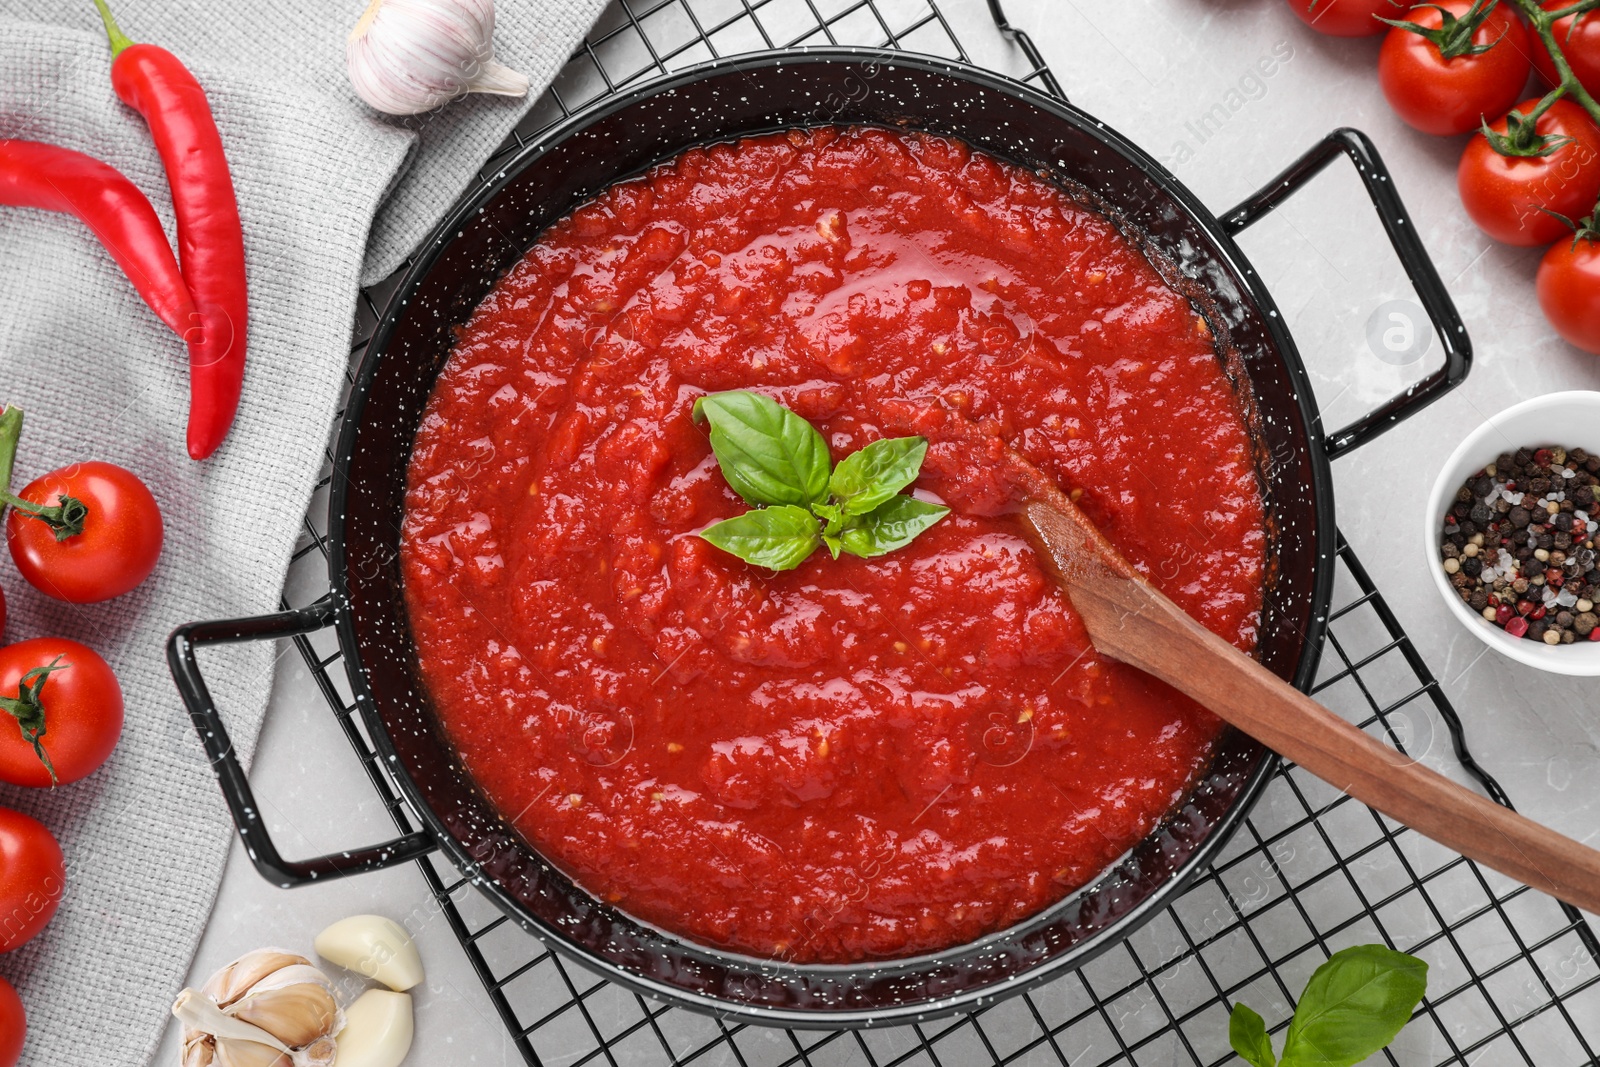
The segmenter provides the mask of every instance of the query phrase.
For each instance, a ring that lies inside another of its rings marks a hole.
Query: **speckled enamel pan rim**
[[[1318,562],[1304,646],[1293,681],[1304,689],[1315,675],[1333,582],[1335,535],[1331,478],[1320,435],[1311,428],[1321,425],[1313,393],[1278,308],[1251,264],[1211,211],[1152,157],[1092,116],[1021,83],[963,63],[890,50],[840,47],[753,53],[708,62],[628,90],[570,118],[498,168],[488,187],[473,190],[420,248],[418,256],[386,307],[351,395],[335,453],[336,465],[347,463],[353,451],[374,369],[407,302],[462,224],[494,197],[521,169],[585,127],[640,101],[715,75],[812,64],[872,62],[957,79],[1012,97],[1073,125],[1136,165],[1206,232],[1248,299],[1255,303],[1291,382],[1292,398],[1306,428],[1306,453],[1315,483],[1317,526],[1312,535]],[[915,1022],[983,1006],[1084,965],[1166,909],[1226,846],[1277,769],[1279,759],[1268,751],[1205,839],[1171,877],[1113,925],[1018,974],[979,989],[876,1009],[800,1010],[736,1001],[685,989],[636,972],[575,943],[523,907],[505,887],[477,877],[474,885],[520,926],[597,973],[645,995],[703,1012],[762,1024],[835,1029]],[[457,866],[469,872],[478,866],[446,826],[397,754],[359,668],[350,677],[364,721],[380,754],[426,827]],[[758,961],[774,981],[805,973],[904,973],[926,968],[952,955],[1003,942],[1021,926],[1042,922],[1076,899],[1072,896],[1014,927],[940,953],[852,965],[804,965]],[[343,579],[348,560],[341,520],[349,491],[348,479],[335,476],[330,503],[330,571],[341,607],[336,625],[347,664],[357,669],[362,659]],[[748,964],[752,958],[677,939],[685,955]]]
[[[1424,516],[1423,545],[1425,563],[1450,613],[1477,638],[1495,651],[1525,665],[1551,673],[1580,677],[1600,677],[1600,640],[1556,647],[1512,636],[1472,611],[1449,583],[1438,556],[1441,523],[1455,493],[1468,477],[1492,462],[1503,452],[1541,446],[1582,447],[1600,456],[1600,391],[1574,390],[1542,395],[1516,404],[1487,420],[1459,444],[1446,462],[1434,484]]]

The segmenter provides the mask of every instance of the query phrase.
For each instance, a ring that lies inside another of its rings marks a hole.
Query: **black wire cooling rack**
[[[1600,1064],[1600,944],[1578,912],[1483,869],[1374,812],[1293,766],[1282,768],[1224,854],[1172,907],[1082,970],[988,1008],[937,1022],[852,1032],[788,1031],[734,1023],[668,1007],[613,985],[562,959],[502,915],[438,854],[417,863],[523,1058],[531,1065],[808,1067],[1028,1065],[1212,1065],[1228,1063],[1227,1016],[1235,1000],[1251,1004],[1280,1032],[1306,979],[1328,954],[1350,944],[1380,941],[1430,963],[1430,994],[1393,1047],[1372,1061],[1401,1065]],[[621,87],[707,59],[753,49],[830,44],[884,45],[967,60],[948,18],[930,0],[615,0],[560,77],[482,174],[544,130]],[[1314,692],[1323,703],[1417,758],[1449,754],[1501,804],[1509,799],[1469,754],[1458,716],[1355,555],[1341,538],[1334,610]],[[405,833],[417,828],[360,724],[330,632],[294,639],[386,806]],[[318,498],[295,556],[289,588],[317,588],[326,576],[325,519]],[[1026,35],[1014,32],[991,0],[995,26],[1013,42],[1026,69],[1020,78],[1059,95],[1060,89]],[[386,294],[382,285],[364,293],[352,357],[359,360]]]

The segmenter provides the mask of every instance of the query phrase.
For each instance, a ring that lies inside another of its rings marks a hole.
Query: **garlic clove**
[[[396,991],[405,991],[421,983],[424,975],[419,953],[415,944],[404,928],[392,920],[379,915],[356,915],[334,923],[316,936],[314,943],[315,950],[323,959],[379,982]]]
[[[219,970],[208,979],[202,991],[220,1006],[227,1007],[264,979],[283,968],[298,965],[309,965],[310,961],[302,956],[274,948],[265,948],[250,952]]]
[[[336,1029],[339,1008],[325,982],[301,981],[251,992],[225,1010],[228,1015],[262,1028],[291,1048],[299,1048]],[[302,968],[286,968],[291,971]]]
[[[482,92],[525,97],[530,88],[527,78],[495,61],[493,46],[495,15],[493,0],[372,0],[347,38],[346,51],[348,77],[357,94],[372,107],[387,114],[408,115],[430,111],[465,93]]]
[[[414,1034],[412,1003],[410,994],[380,989],[369,989],[345,1010],[346,1026],[336,1037],[338,1053],[333,1067],[398,1067],[410,1050]]]

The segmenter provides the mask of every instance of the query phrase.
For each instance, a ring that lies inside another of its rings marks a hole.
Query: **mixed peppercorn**
[[[1600,640],[1600,555],[1595,548],[1600,516],[1600,457],[1579,448],[1544,447],[1501,454],[1496,461],[1467,479],[1444,517],[1440,550],[1443,569],[1462,600],[1475,612],[1513,636],[1555,645]]]

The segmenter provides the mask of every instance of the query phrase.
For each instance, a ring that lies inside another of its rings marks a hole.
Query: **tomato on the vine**
[[[1539,303],[1547,319],[1559,334],[1570,344],[1600,356],[1600,235],[1585,228],[1574,238],[1558,241],[1545,253],[1538,270],[1536,286]]]
[[[93,772],[107,759],[120,737],[124,708],[122,692],[113,670],[96,652],[81,643],[63,638],[36,638],[0,648],[0,781],[27,786],[44,786],[75,781]]]
[[[1326,35],[1344,37],[1374,36],[1388,29],[1378,18],[1402,18],[1410,5],[1399,0],[1288,0],[1290,8],[1303,23]]]
[[[1458,167],[1458,186],[1464,208],[1477,225],[1495,239],[1514,245],[1543,245],[1570,234],[1570,226],[1546,212],[1574,218],[1587,213],[1600,195],[1600,132],[1579,105],[1560,98],[1534,124],[1538,137],[1570,139],[1542,155],[1509,156],[1499,153],[1482,132],[1468,143]],[[1531,113],[1540,101],[1530,100],[1518,105],[1516,127],[1526,127],[1520,118]],[[1506,139],[1510,125],[1508,115],[1490,125],[1497,136]]]
[[[43,824],[28,816],[10,809],[0,808],[0,913],[7,917],[0,925],[0,952],[12,951],[34,937],[55,914],[65,890],[66,878],[64,857],[56,839]]]
[[[1600,95],[1600,11],[1591,11],[1581,15],[1565,17],[1556,21],[1552,28],[1557,44],[1579,81],[1591,95]],[[1541,37],[1532,33],[1532,62],[1544,80],[1553,86],[1559,83],[1559,78],[1552,58]],[[1570,6],[1571,0],[1542,0],[1541,6],[1547,10],[1557,10]]]
[[[1436,6],[1419,7],[1407,15],[1406,21],[1429,32],[1399,27],[1391,28],[1381,47],[1378,63],[1379,83],[1390,105],[1410,126],[1429,134],[1450,135],[1476,130],[1484,121],[1503,115],[1517,102],[1530,72],[1528,32],[1519,18],[1504,4],[1488,10],[1475,27],[1460,19],[1473,8],[1472,0],[1444,0]]]
[[[22,1001],[11,984],[0,977],[0,1067],[13,1067],[19,1060],[24,1043],[26,1020]]]
[[[12,504],[5,529],[12,557],[25,580],[45,594],[74,604],[107,600],[133,590],[154,570],[164,540],[161,514],[155,498],[137,476],[114,464],[99,461],[74,464],[42,476],[25,487]]]

